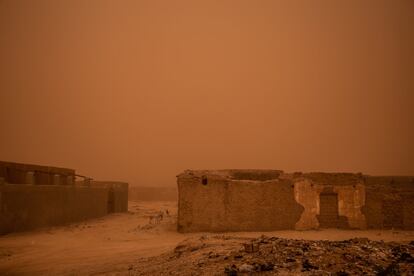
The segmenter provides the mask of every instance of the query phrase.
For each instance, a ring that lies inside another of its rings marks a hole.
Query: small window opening
[[[202,178],[202,183],[203,185],[207,185],[208,183],[208,181],[206,177],[204,175]]]

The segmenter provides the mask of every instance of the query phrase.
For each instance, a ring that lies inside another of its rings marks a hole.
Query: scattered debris
[[[336,275],[340,276],[353,275],[414,275],[414,242],[404,243],[374,241],[364,238],[357,238],[341,241],[335,241],[321,240],[317,241],[307,240],[298,240],[261,236],[255,239],[219,235],[203,236],[196,238],[191,238],[177,245],[174,251],[155,257],[149,258],[134,266],[134,275],[169,275],[177,272],[181,275],[238,275],[254,275],[258,273],[266,275],[292,274],[317,275]]]
[[[253,265],[247,264],[243,264],[238,267],[238,271],[243,272],[251,272],[255,271],[255,267]]]

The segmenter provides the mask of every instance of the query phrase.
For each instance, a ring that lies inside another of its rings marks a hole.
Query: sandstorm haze
[[[410,1],[348,1],[341,3],[329,1],[146,1],[16,1],[0,0],[0,112],[1,124],[0,155],[3,160],[70,167],[99,179],[115,179],[127,181],[132,185],[175,185],[175,175],[184,169],[271,168],[293,171],[347,171],[373,174],[414,175],[414,94],[414,3]]]

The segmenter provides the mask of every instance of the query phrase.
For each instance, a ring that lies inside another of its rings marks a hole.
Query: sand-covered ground
[[[119,214],[113,214],[102,218],[65,226],[42,229],[30,232],[17,233],[6,235],[0,237],[0,275],[139,275],[143,274],[150,275],[159,274],[168,269],[173,270],[176,264],[172,262],[180,248],[176,246],[191,241],[217,239],[217,234],[200,233],[182,234],[176,232],[176,202],[143,202],[129,202],[129,213]],[[310,240],[331,240],[336,241],[349,239],[357,237],[365,237],[375,241],[393,241],[405,243],[414,240],[414,231],[356,231],[334,230],[321,230],[319,231],[288,231],[237,233],[226,233],[224,238],[220,238],[218,250],[215,242],[215,252],[238,247],[250,238],[257,238],[263,234],[269,237]],[[150,224],[150,217],[161,211],[169,210],[170,215],[164,217],[160,224]],[[195,270],[183,270],[179,275],[192,274]],[[171,262],[170,266],[159,265],[164,262]],[[224,274],[224,266],[217,271]],[[188,263],[199,262],[196,260],[188,260]],[[202,266],[196,273],[203,273]],[[180,260],[181,264],[186,262],[186,258]]]

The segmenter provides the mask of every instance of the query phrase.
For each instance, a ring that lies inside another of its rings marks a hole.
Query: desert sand
[[[176,233],[176,226],[177,202],[148,202],[144,201],[134,202],[129,201],[129,213],[112,214],[102,218],[59,227],[40,229],[36,231],[8,234],[0,237],[0,275],[131,275],[140,274],[140,268],[146,265],[148,258],[167,254],[174,251],[177,245],[186,240],[197,239],[201,237],[212,237],[218,234],[206,233]],[[262,235],[293,239],[316,240],[343,240],[358,237],[366,237],[372,240],[376,240],[406,242],[414,240],[414,231],[380,231],[376,230],[364,231],[356,231],[328,229],[329,230],[306,231],[244,232],[228,233],[224,235],[240,238],[256,238]],[[165,215],[160,223],[150,223],[150,217],[161,211],[165,212],[167,209],[170,215]]]

